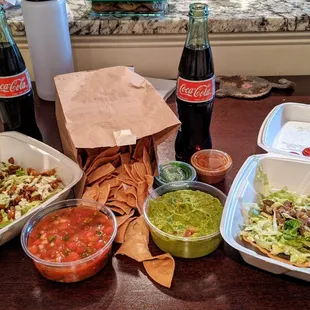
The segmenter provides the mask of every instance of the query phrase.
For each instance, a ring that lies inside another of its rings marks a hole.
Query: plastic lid
[[[273,108],[267,116],[261,126],[257,140],[257,145],[269,153],[273,153],[286,156],[298,158],[304,160],[309,160],[310,150],[310,106],[306,104],[291,102],[280,104]]]
[[[180,181],[192,181],[196,180],[197,175],[195,169],[190,165],[184,162],[178,161],[171,161],[171,162],[159,166],[159,174],[155,179],[158,185],[161,185],[173,182]]]
[[[198,174],[206,174],[215,176],[220,175],[227,172],[231,168],[232,164],[232,160],[230,156],[226,153],[219,150],[209,149],[206,149],[195,152],[191,158],[191,163],[196,170]]]

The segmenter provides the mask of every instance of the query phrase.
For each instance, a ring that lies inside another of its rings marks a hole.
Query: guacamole
[[[172,235],[183,237],[190,237],[192,238],[204,236],[218,232],[219,230],[223,207],[219,199],[209,194],[196,190],[179,190],[164,194],[156,199],[149,202],[149,207],[148,216],[151,223],[162,231]]]

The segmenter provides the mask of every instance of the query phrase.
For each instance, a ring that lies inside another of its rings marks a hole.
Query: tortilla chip
[[[115,197],[116,192],[119,191],[122,186],[122,183],[121,185],[117,187],[113,187],[110,191],[109,196],[109,200],[111,197],[111,199]]]
[[[108,206],[109,209],[116,213],[120,214],[121,215],[125,214],[124,210],[121,209],[121,208],[110,206]]]
[[[125,153],[120,155],[121,161],[121,165],[129,164],[131,159],[131,155],[128,151],[128,153]]]
[[[98,156],[105,157],[110,157],[115,155],[119,152],[120,148],[119,146],[113,146],[115,147],[111,147],[105,150],[98,155]]]
[[[116,192],[114,196],[116,200],[127,203],[130,207],[135,208],[137,207],[137,200],[136,195],[133,194],[133,191],[129,192],[128,196],[125,192],[124,187],[121,188],[121,189]]]
[[[158,256],[153,257],[152,260],[148,260],[143,262],[144,267],[149,276],[155,281],[161,285],[170,288],[171,286],[175,268],[175,263],[174,259],[170,254],[166,253]]]
[[[122,165],[121,165],[115,169],[115,172],[119,174],[119,175],[125,172],[124,166]]]
[[[129,146],[121,146],[119,152],[121,153],[125,153],[129,152]]]
[[[118,174],[117,179],[123,183],[137,187],[137,182],[136,182],[128,175],[126,171],[124,171],[119,175]]]
[[[121,188],[116,192],[114,196],[115,196],[115,200],[116,200],[127,203],[127,197],[125,193],[124,187],[122,185],[122,188]]]
[[[243,235],[243,240],[249,243],[253,246],[258,249],[263,253],[267,255],[269,257],[278,261],[288,264],[293,265],[299,267],[304,267],[309,268],[310,266],[310,262],[299,264],[301,263],[295,263],[291,262],[288,260],[272,254],[267,250],[261,247],[254,242],[253,242],[249,240],[245,237]]]
[[[137,167],[136,165],[137,163],[136,162],[132,164],[131,167],[131,173],[134,178],[135,181],[137,182],[144,181],[144,178],[143,177],[141,178],[137,171]]]
[[[151,142],[149,137],[144,137],[140,139],[137,144],[133,155],[132,157],[136,160],[138,161],[139,159],[143,157],[143,152],[144,146],[146,149],[150,149],[151,145]]]
[[[110,186],[110,188],[119,187],[121,184],[120,180],[117,179],[117,177],[113,177],[109,179],[107,179],[102,183],[99,185],[105,185],[109,184]]]
[[[105,181],[105,180],[110,179],[110,175],[106,175],[108,176],[104,176],[100,178],[94,182],[90,183],[89,185],[96,183],[99,185]]]
[[[137,206],[137,192],[135,187],[134,186],[130,186],[124,185],[124,191],[126,195],[127,202],[131,207],[136,208]]]
[[[103,148],[94,148],[92,149],[86,148],[85,151],[86,152],[88,157],[92,156],[96,156],[102,152]]]
[[[95,155],[91,156],[89,156],[86,160],[86,162],[83,168],[84,171],[86,171],[91,165],[93,161],[97,156]]]
[[[133,145],[129,145],[129,152],[132,156],[134,150],[134,146]]]
[[[139,262],[141,262],[145,260],[152,259],[152,256],[148,248],[148,243],[147,239],[143,234],[139,233],[134,235],[130,238],[125,241],[118,250],[115,254],[115,255],[122,254],[120,255],[125,255]]]
[[[108,175],[114,171],[115,169],[115,167],[110,163],[107,164],[102,166],[98,168],[90,174],[87,178],[87,184],[93,183],[94,182]]]
[[[132,181],[136,181],[135,178],[132,173],[132,168],[131,164],[125,164],[124,167],[127,174]]]
[[[88,175],[99,167],[105,164],[110,163],[117,159],[117,158],[121,155],[117,154],[116,155],[108,157],[105,157],[98,155],[93,162],[86,172],[87,176]]]
[[[147,181],[143,181],[138,183],[137,193],[138,203],[138,209],[140,213],[141,214],[142,214],[143,206],[146,199],[148,195],[148,186],[146,182]]]
[[[125,234],[128,226],[130,222],[134,220],[134,218],[128,218],[123,224],[118,227],[117,234],[114,241],[118,243],[123,243],[125,238]]]
[[[100,185],[99,189],[99,193],[98,202],[104,205],[105,205],[109,196],[110,190],[110,185],[108,184],[106,185]]]
[[[127,203],[115,200],[111,201],[110,201],[106,203],[107,206],[116,207],[121,209],[127,214],[129,214],[130,213],[132,209]]]
[[[127,229],[125,236],[125,241],[130,238],[134,235],[139,233],[143,234],[147,238],[147,242],[149,242],[149,229],[146,223],[145,222],[143,215],[140,216],[130,223]]]
[[[92,200],[93,201],[97,201],[97,200],[99,196],[99,186],[97,183],[92,186],[87,188],[82,197],[82,199]]]
[[[121,160],[119,155],[116,159],[111,162],[114,167],[116,168],[121,164]]]
[[[143,162],[146,168],[146,171],[148,175],[153,175],[153,169],[152,169],[150,156],[146,148],[144,148],[143,151]]]
[[[145,176],[147,173],[146,168],[144,164],[139,162],[135,162],[133,165],[133,170],[135,170],[135,171],[139,177],[140,181],[144,181]]]
[[[126,214],[122,216],[117,216],[116,218],[118,228],[120,226],[128,219],[132,216],[133,216],[134,212],[134,210],[133,210],[128,214]]]

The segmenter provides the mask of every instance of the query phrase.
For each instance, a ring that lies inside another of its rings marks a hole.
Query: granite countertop
[[[231,33],[254,32],[285,32],[310,31],[310,0],[207,0],[210,9],[209,24],[209,31],[212,33]],[[67,0],[68,16],[70,31],[71,35],[102,35],[167,34],[185,34],[187,29],[189,4],[195,1],[190,0],[169,0],[169,8],[167,14],[163,17],[148,18],[144,17],[136,18],[93,17],[89,16],[87,8],[83,0]],[[20,8],[7,10],[8,21],[14,36],[25,36],[25,30]]]

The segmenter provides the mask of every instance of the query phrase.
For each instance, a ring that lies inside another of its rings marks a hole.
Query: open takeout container
[[[68,195],[71,189],[82,177],[82,171],[76,163],[61,153],[49,146],[25,135],[15,132],[4,132],[0,134],[0,161],[6,161],[11,157],[15,158],[16,163],[20,165],[24,168],[33,168],[39,171],[56,168],[57,176],[63,181],[64,187],[61,191],[36,207],[33,208],[28,212],[10,224],[0,229],[0,246],[19,234],[27,220],[31,217],[33,213],[44,208],[52,202],[54,202],[65,199]]]
[[[310,157],[290,153],[295,152],[301,153],[302,149],[310,145],[310,105],[294,103],[285,103],[277,106],[271,111],[264,121],[260,129],[257,142],[260,147],[268,152],[267,154],[257,155],[250,156],[243,164],[236,177],[229,192],[225,205],[220,228],[223,239],[231,246],[239,251],[243,259],[248,263],[254,266],[275,274],[284,274],[310,282],[310,268],[302,268],[293,266],[273,259],[268,257],[250,245],[246,243],[239,238],[240,227],[244,224],[241,208],[244,203],[257,203],[259,199],[259,194],[264,192],[264,185],[256,179],[257,173],[257,168],[260,166],[267,177],[270,187],[275,190],[279,190],[285,187],[300,194],[310,194]]]

